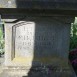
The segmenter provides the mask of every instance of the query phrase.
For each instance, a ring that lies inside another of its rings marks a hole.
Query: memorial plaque
[[[31,22],[26,22],[28,23],[22,22],[24,23],[21,23],[17,25],[13,26],[13,48],[15,55],[14,53],[15,57],[31,57],[33,55],[34,47],[34,37],[35,31],[34,33],[35,29],[35,23]]]
[[[6,24],[6,28],[5,26],[6,32],[6,51],[7,49],[6,55],[8,54],[10,55],[6,56],[6,61],[5,63],[9,65],[15,65],[13,64],[17,65],[21,64],[21,66],[25,66],[29,65],[28,66],[32,64],[36,66],[36,65],[40,65],[41,63],[47,65],[64,66],[66,67],[67,66],[67,62],[68,54],[65,53],[68,53],[68,49],[67,44],[69,47],[69,38],[67,38],[67,37],[70,32],[70,25],[66,24],[66,27],[65,24],[59,23],[53,19],[52,19],[48,17],[42,18],[40,20],[40,16],[39,18],[37,17],[33,17],[35,18],[30,18],[26,19],[29,21],[26,21],[25,19],[22,21],[17,22],[12,24]],[[9,58],[9,63],[8,61]],[[65,39],[66,38],[68,39]]]
[[[33,56],[35,58],[36,55],[37,57],[36,56],[37,61],[41,59],[39,58],[44,58],[50,56],[51,56],[51,53],[52,53],[52,56],[54,52],[49,52],[53,49],[53,41],[52,41],[54,38],[54,33],[52,33],[52,27],[54,26],[47,26],[47,24],[43,25],[38,25],[33,22],[23,22],[18,24],[17,24],[12,27],[13,28],[12,31],[13,31],[12,34],[13,32],[12,36],[13,40],[12,38],[12,45],[13,55],[13,59],[19,57],[28,57],[29,58]],[[42,24],[41,21],[40,23]],[[50,34],[51,32],[51,36]],[[41,56],[40,54],[41,52]]]
[[[36,61],[40,62],[42,60],[39,58],[43,58],[43,59],[48,57],[52,57],[50,56],[55,54],[56,53],[52,52],[52,50],[54,51],[53,45],[54,41],[55,34],[54,32],[52,33],[53,30],[52,29],[53,26],[49,26],[52,24],[47,24],[46,22],[45,25],[40,25],[41,24],[43,24],[45,23],[42,23],[40,20],[40,24],[39,24],[36,22],[36,24],[33,22],[24,22],[17,24],[12,27],[13,28],[12,31],[13,31],[12,34],[13,32],[12,37],[13,37],[12,42],[13,57],[14,58],[12,59],[21,57],[25,58],[25,57],[29,58],[33,57],[33,62],[35,58],[36,59],[35,63]]]
[[[48,20],[47,22],[46,19],[42,19],[44,20],[39,20],[39,24],[37,20],[35,20],[31,22],[27,21],[27,22],[25,21],[17,23],[13,25],[12,26],[12,60],[16,62],[19,61],[20,61],[20,64],[23,59],[25,61],[23,62],[30,63],[28,62],[35,64],[36,62],[38,66],[39,63],[49,64],[53,63],[56,64],[56,62],[61,60],[61,58],[62,56],[65,60],[68,56],[63,54],[64,51],[65,53],[65,50],[64,50],[67,43],[65,43],[67,42],[63,43],[64,40],[62,40],[66,37],[66,33],[68,32],[69,25],[67,29],[63,24],[63,27],[60,23],[57,29],[57,26],[56,28],[57,23],[49,23],[52,22]],[[64,36],[62,33],[63,32],[65,32]],[[64,31],[65,30],[65,28],[67,30],[65,31]],[[45,22],[42,21],[45,20]]]

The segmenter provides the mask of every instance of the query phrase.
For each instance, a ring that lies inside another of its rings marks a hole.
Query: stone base
[[[20,77],[27,76],[27,70],[12,70],[14,69],[10,70],[9,69],[7,70],[3,70],[3,71],[0,76],[1,77]]]
[[[42,68],[40,67],[36,68],[38,67],[34,68],[29,69],[31,70],[25,69],[25,67],[9,67],[5,69],[3,69],[3,71],[0,75],[0,77],[77,77],[75,74],[75,73],[72,72],[72,70],[66,70],[58,69],[60,70],[47,68],[46,67],[42,67]]]

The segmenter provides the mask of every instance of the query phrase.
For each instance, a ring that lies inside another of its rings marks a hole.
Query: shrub
[[[71,30],[70,43],[70,50],[77,48],[77,23],[73,23],[71,26]]]
[[[4,41],[3,34],[2,27],[0,27],[0,54],[3,54],[4,52]]]

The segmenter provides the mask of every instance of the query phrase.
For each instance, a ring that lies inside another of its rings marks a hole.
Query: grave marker
[[[33,68],[34,68],[35,65],[38,70],[38,67],[36,66],[43,66],[47,68],[45,69],[50,69],[46,67],[49,66],[57,68],[55,69],[60,69],[56,74],[56,72],[51,74],[52,77],[60,76],[63,77],[70,77],[74,74],[71,73],[72,71],[69,64],[68,63],[69,47],[70,35],[70,31],[71,23],[74,22],[74,18],[77,14],[77,2],[76,0],[70,1],[71,0],[66,1],[62,0],[63,1],[55,0],[51,1],[47,0],[34,1],[20,0],[3,1],[1,0],[0,13],[2,16],[2,18],[5,22],[5,66],[12,70],[13,68],[21,70],[25,69],[26,71],[26,75],[27,73],[29,77],[30,72],[33,72],[29,70]],[[64,72],[64,69],[68,69],[71,71],[65,72]],[[41,69],[42,71],[42,68]]]

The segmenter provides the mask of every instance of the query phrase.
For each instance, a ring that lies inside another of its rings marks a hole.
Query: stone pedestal
[[[72,17],[67,17],[63,16],[59,17],[55,16],[50,16],[52,17],[27,17],[24,19],[20,20],[14,19],[16,20],[10,19],[4,20],[8,22],[8,23],[5,23],[5,66],[9,68],[9,67],[17,69],[21,69],[21,71],[24,66],[25,70],[29,70],[28,71],[24,73],[27,75],[21,75],[24,77],[28,76],[27,77],[60,77],[74,77],[72,73],[71,74],[72,70],[71,71],[68,58],[69,52],[69,48],[70,34],[70,30],[71,24],[74,20],[74,18]],[[14,21],[12,22],[14,23],[10,23],[10,22]]]

